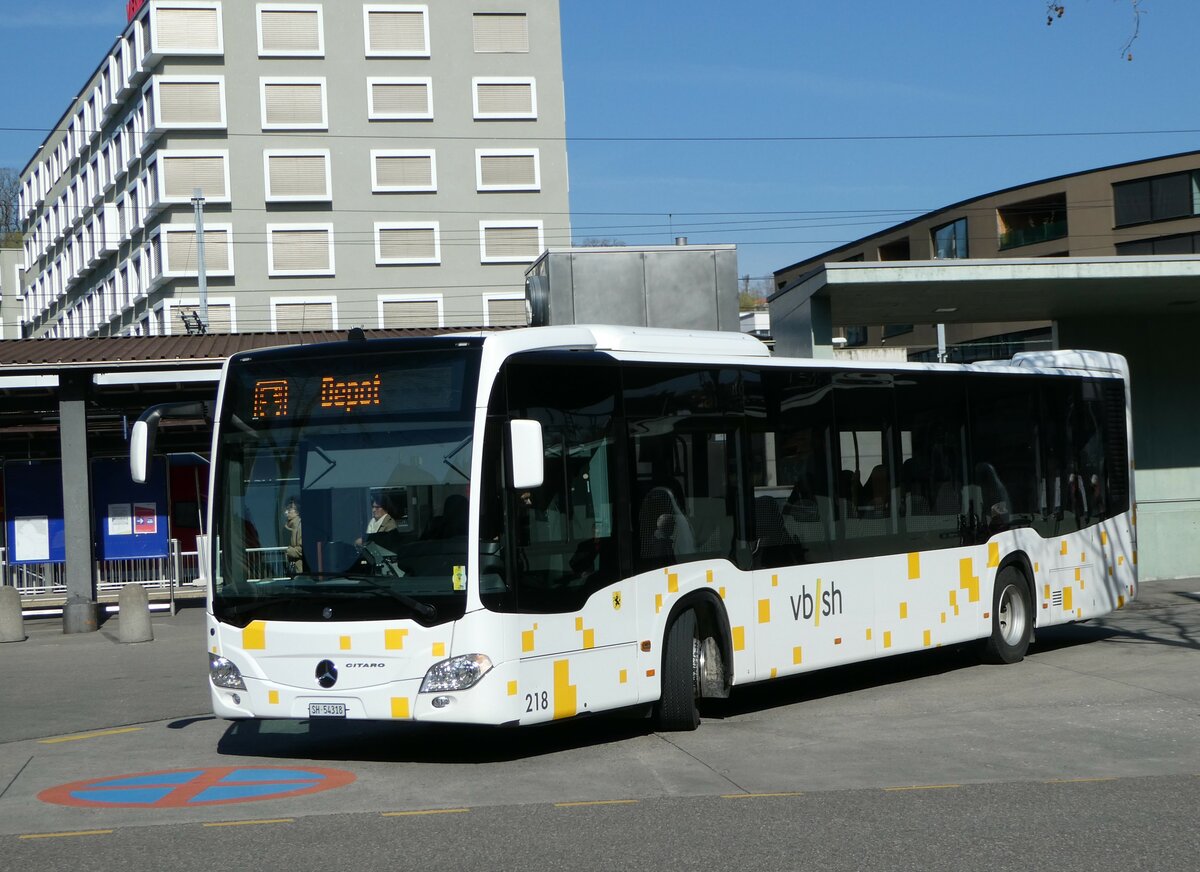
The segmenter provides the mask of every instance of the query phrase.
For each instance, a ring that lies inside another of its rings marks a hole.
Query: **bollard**
[[[118,597],[119,611],[119,641],[123,643],[132,643],[152,641],[153,637],[147,592],[141,584],[129,583],[122,587]]]
[[[0,642],[11,642],[22,641],[26,638],[23,629],[23,616],[20,595],[14,586],[0,586]]]

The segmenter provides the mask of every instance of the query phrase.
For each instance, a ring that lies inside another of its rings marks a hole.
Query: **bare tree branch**
[[[1123,45],[1120,54],[1128,61],[1133,61],[1132,47],[1140,33],[1141,18],[1147,11],[1141,7],[1143,0],[1127,0],[1130,4],[1133,20],[1132,33]],[[1066,10],[1065,4],[1051,1],[1046,3],[1047,26],[1052,26],[1056,21],[1064,17]]]

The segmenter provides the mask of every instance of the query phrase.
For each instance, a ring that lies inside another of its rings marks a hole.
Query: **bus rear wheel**
[[[992,617],[992,633],[984,643],[983,656],[988,662],[1006,664],[1019,662],[1025,656],[1032,638],[1033,613],[1029,587],[1023,574],[1014,566],[1007,566],[998,573],[994,587]]]
[[[697,634],[696,611],[689,610],[680,614],[671,625],[666,638],[663,655],[660,699],[655,709],[655,726],[661,731],[691,731],[696,729],[700,722],[697,701],[699,689],[700,646]]]

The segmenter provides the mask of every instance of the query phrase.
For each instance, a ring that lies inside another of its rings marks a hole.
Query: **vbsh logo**
[[[832,581],[827,590],[822,590],[822,583],[819,579],[816,584],[815,594],[808,592],[806,586],[802,586],[800,596],[794,595],[790,597],[794,619],[798,621],[814,619],[819,623],[819,617],[826,617],[843,614],[842,593]]]

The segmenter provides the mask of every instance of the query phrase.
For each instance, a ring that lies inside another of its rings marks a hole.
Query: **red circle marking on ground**
[[[38,794],[38,799],[44,802],[75,807],[98,808],[180,808],[219,805],[288,798],[344,787],[356,779],[355,774],[342,770],[305,766],[290,767],[248,765],[153,771],[88,779],[47,789]]]

